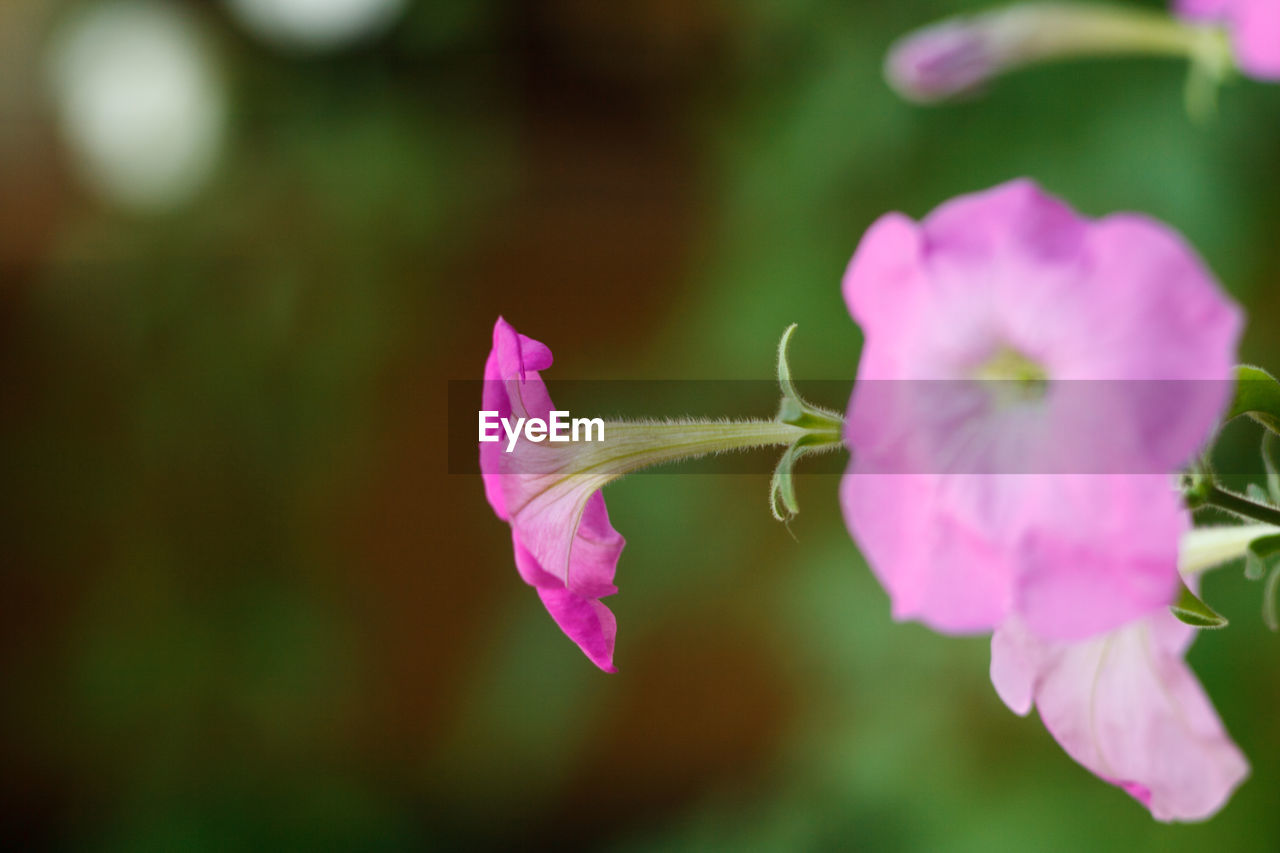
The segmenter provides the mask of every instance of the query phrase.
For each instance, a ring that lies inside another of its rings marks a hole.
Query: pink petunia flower
[[[1217,813],[1250,771],[1246,759],[1227,734],[1213,706],[1183,658],[1196,632],[1162,607],[1111,633],[1076,643],[1048,642],[1037,637],[1015,616],[999,628],[992,638],[991,679],[1002,700],[1018,715],[1027,715],[1034,704],[1049,732],[1072,758],[1104,780],[1134,796],[1160,821],[1198,821]]]
[[[1134,214],[1087,220],[1024,179],[947,203],[918,224],[899,214],[886,215],[868,230],[845,276],[843,293],[866,337],[847,420],[846,440],[853,456],[840,490],[846,522],[891,598],[895,619],[918,619],[945,633],[983,632],[1016,613],[1037,635],[1056,640],[1081,639],[1116,628],[1171,602],[1177,585],[1177,542],[1188,523],[1170,476],[1202,447],[1227,403],[1241,316],[1186,244],[1166,226]]]
[[[521,442],[511,454],[499,443],[480,443],[480,463],[487,499],[498,516],[510,524],[517,568],[524,581],[534,587],[553,619],[598,668],[611,672],[617,620],[599,599],[616,593],[613,573],[626,540],[611,526],[598,479],[568,475],[555,463],[557,454],[568,457],[572,449]],[[551,367],[553,354],[544,344],[522,335],[500,317],[494,327],[493,346],[485,365],[483,409],[497,412],[500,418],[526,417],[547,418],[554,407],[538,371]]]
[[[1175,0],[1174,6],[1179,15],[1192,20],[1222,23],[1230,33],[1237,61],[1243,71],[1252,77],[1269,80],[1280,80],[1280,3],[1275,0]]]

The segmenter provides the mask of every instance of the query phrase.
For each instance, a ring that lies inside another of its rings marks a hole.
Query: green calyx
[[[1244,493],[1228,490],[1220,482],[1204,457],[1183,478],[1183,495],[1190,509],[1212,507],[1246,522],[1260,522],[1265,532],[1248,542],[1243,551],[1245,578],[1265,581],[1263,592],[1263,620],[1272,631],[1280,630],[1280,532],[1280,472],[1280,382],[1263,368],[1243,365],[1235,369],[1236,386],[1233,399],[1224,421],[1246,416],[1264,427],[1261,451],[1265,475],[1265,486],[1252,483]],[[1183,621],[1201,627],[1212,627],[1213,617],[1201,612],[1201,607],[1208,609],[1202,602],[1193,601],[1186,590],[1173,609],[1174,614]]]
[[[843,445],[844,420],[838,413],[812,404],[802,398],[794,386],[788,360],[788,346],[797,325],[792,323],[784,332],[778,346],[777,375],[781,398],[775,421],[804,429],[806,433],[789,446],[780,459],[771,480],[769,498],[771,511],[775,519],[786,522],[799,513],[795,492],[793,470],[796,463],[805,456],[836,449]]]
[[[1197,628],[1222,628],[1228,624],[1228,620],[1214,610],[1190,590],[1184,583],[1181,587],[1177,601],[1170,608],[1174,616],[1184,623]]]
[[[1249,365],[1241,365],[1235,368],[1235,391],[1232,404],[1224,420],[1231,420],[1239,416],[1246,415],[1260,424],[1272,433],[1280,433],[1280,382],[1268,372],[1262,368]]]

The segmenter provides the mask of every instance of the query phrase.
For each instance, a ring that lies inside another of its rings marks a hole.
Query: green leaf
[[[1245,554],[1245,576],[1251,580],[1260,580],[1265,576],[1268,570],[1274,567],[1280,568],[1280,533],[1261,537],[1252,541],[1247,547]]]
[[[1262,456],[1266,472],[1267,486],[1272,502],[1280,505],[1280,436],[1273,432],[1266,432],[1262,442]]]
[[[1225,420],[1230,420],[1243,415],[1248,415],[1272,432],[1280,433],[1280,381],[1262,368],[1246,365],[1242,365],[1235,368],[1236,385],[1234,398]]]
[[[1263,620],[1271,631],[1280,631],[1280,616],[1277,599],[1280,598],[1280,566],[1277,566],[1269,576],[1263,592]]]
[[[1170,609],[1174,616],[1184,623],[1197,628],[1224,628],[1228,623],[1227,619],[1215,611],[1193,593],[1186,585],[1182,584],[1181,592],[1177,601]]]
[[[1247,497],[1254,501],[1262,503],[1271,503],[1271,497],[1268,491],[1255,483],[1250,483],[1247,487],[1245,493]]]

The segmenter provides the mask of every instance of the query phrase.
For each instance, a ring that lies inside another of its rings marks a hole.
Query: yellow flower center
[[[1000,383],[994,387],[998,396],[1009,402],[1026,402],[1042,399],[1047,389],[1049,377],[1042,365],[1012,347],[1005,346],[998,350],[975,370],[974,377],[979,380]]]

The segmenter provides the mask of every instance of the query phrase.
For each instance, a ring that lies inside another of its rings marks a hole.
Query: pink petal
[[[500,316],[494,326],[492,348],[486,361],[482,394],[482,408],[488,411],[498,411],[498,418],[525,417],[545,417],[552,407],[548,393],[538,371],[549,368],[553,361],[551,351],[543,344],[520,334]],[[481,470],[487,497],[496,514],[504,520],[508,517],[507,498],[503,486],[513,486],[516,482],[499,475],[512,461],[504,451],[505,439],[495,443],[480,443]]]
[[[1173,600],[1177,587],[1178,541],[1191,524],[1180,497],[1168,477],[1147,475],[1063,475],[1028,479],[1039,481],[1037,525],[1030,527],[1016,550],[1021,570],[1017,580],[1016,608],[1033,632],[1050,639],[1079,640],[1132,621]]]
[[[1217,714],[1178,649],[1171,649],[1167,642],[1184,628],[1163,608],[1115,632],[1076,644],[1042,642],[1014,619],[999,628],[992,640],[992,677],[998,693],[1015,712],[1026,713],[1031,695],[1047,728],[1069,755],[1101,778],[1124,789],[1148,807],[1158,821],[1197,821],[1217,813],[1248,773],[1248,763],[1226,733]]]
[[[981,632],[998,622],[1008,609],[1012,570],[1006,553],[990,539],[963,524],[953,513],[935,513],[933,502],[941,492],[936,477],[925,475],[884,475],[847,473],[841,485],[841,501],[847,523],[878,579],[891,596],[893,617],[899,620],[918,619],[938,631],[953,633]]]
[[[610,525],[602,494],[585,483],[575,484],[571,475],[568,482],[541,492],[518,513],[512,521],[513,531],[536,564],[539,572],[554,579],[555,584],[572,590],[581,595],[596,598],[615,594],[617,589],[612,582],[616,565],[625,540]],[[535,583],[526,573],[526,581]]]
[[[1237,5],[1234,33],[1236,48],[1241,66],[1251,76],[1268,80],[1280,80],[1280,4],[1273,0],[1240,0]]]
[[[1193,249],[1173,229],[1147,217],[1134,214],[1116,214],[1098,221],[1090,231],[1085,253],[1089,272],[1075,283],[1081,290],[1077,320],[1093,333],[1093,341],[1082,341],[1075,335],[1062,341],[1061,367],[1064,378],[1142,380],[1220,380],[1231,373],[1233,349],[1243,326],[1243,313],[1222,291]]]
[[[565,634],[576,643],[593,663],[606,672],[617,672],[613,662],[616,621],[608,607],[596,600],[581,596],[564,589],[539,588],[538,593],[548,611]]]
[[[1032,634],[1015,618],[1011,618],[993,633],[990,675],[994,687],[1001,700],[1016,714],[1023,716],[1029,713],[1034,704],[1036,686],[1047,655],[1046,645]]]
[[[867,341],[859,368],[859,377],[869,380],[905,378],[921,367],[898,359],[898,348],[886,345],[870,346],[874,337],[888,343],[905,338],[914,331],[913,308],[926,285],[921,272],[922,238],[915,223],[900,214],[888,214],[872,225],[859,245],[845,275],[843,289],[845,299],[853,318],[862,325]],[[918,374],[916,378],[935,378]]]

